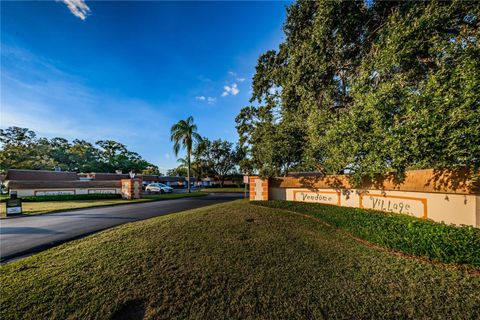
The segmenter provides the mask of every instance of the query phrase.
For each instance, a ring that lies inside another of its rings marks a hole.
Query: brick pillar
[[[255,200],[255,194],[256,196],[255,189],[255,182],[257,178],[256,176],[250,176],[249,179],[249,200],[251,201]]]
[[[127,199],[137,199],[141,198],[142,190],[142,179],[140,178],[136,178],[132,179],[121,179],[121,186],[122,198]]]
[[[269,199],[269,180],[268,178],[263,180],[262,181],[261,186],[262,184],[262,194],[261,192],[262,200],[264,201],[268,201]]]
[[[269,182],[268,178],[266,179],[262,179],[257,176],[252,176],[250,177],[249,178],[249,186],[250,192],[249,197],[250,201],[265,201],[269,200]]]

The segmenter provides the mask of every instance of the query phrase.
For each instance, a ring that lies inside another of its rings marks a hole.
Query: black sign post
[[[15,197],[14,199],[7,199],[6,202],[6,215],[9,216],[19,215],[22,214],[22,200],[18,198]]]

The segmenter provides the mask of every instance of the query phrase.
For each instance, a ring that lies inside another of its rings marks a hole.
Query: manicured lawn
[[[231,188],[205,188],[201,189],[202,192],[219,193],[244,193],[246,189],[242,188],[237,188],[233,187]],[[248,188],[247,191],[248,193]]]
[[[91,200],[81,200],[59,201],[29,202],[22,202],[22,208],[24,214],[32,215],[78,209],[102,206],[128,204],[138,202],[158,201],[188,197],[204,196],[208,193],[197,192],[195,193],[180,193],[162,194],[144,195],[142,199],[131,200],[115,199]],[[4,217],[6,213],[5,203],[0,203],[0,216]]]
[[[365,209],[344,207],[323,204],[275,200],[271,201],[255,201],[253,204],[274,208],[285,209],[317,218],[321,221],[343,230],[351,235],[378,245],[408,254],[419,256],[442,262],[463,264],[480,268],[480,229],[469,226],[454,226],[421,219],[402,214],[390,213]]]
[[[362,244],[335,228],[329,227],[315,219],[283,210],[252,205],[242,200],[128,224],[59,246],[39,254],[0,266],[0,302],[1,318],[118,319],[128,314],[140,319],[202,318],[207,319],[247,318],[278,319],[317,319],[334,318],[357,319],[412,318],[421,319],[478,319],[480,315],[480,276],[463,268],[454,268],[399,256]]]

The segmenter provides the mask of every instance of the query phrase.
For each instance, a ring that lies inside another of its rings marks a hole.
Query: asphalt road
[[[130,222],[201,207],[242,198],[244,194],[211,194],[204,197],[198,197],[170,200],[103,207],[62,212],[32,216],[24,216],[0,221],[0,262],[4,262],[47,249],[56,245],[75,239],[115,226]]]

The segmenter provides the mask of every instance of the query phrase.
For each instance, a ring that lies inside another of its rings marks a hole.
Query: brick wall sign
[[[116,194],[116,189],[88,189],[88,194]]]
[[[414,197],[394,196],[388,196],[380,194],[368,194],[364,195],[359,195],[359,207],[364,208],[382,211],[391,212],[410,215],[421,218],[427,218],[427,199],[425,198]]]
[[[326,204],[340,205],[340,192],[330,191],[313,191],[305,189],[306,190],[293,190],[293,201],[303,202],[324,203]]]
[[[402,214],[449,224],[466,225],[480,227],[480,188],[479,183],[468,179],[468,175],[454,171],[418,170],[407,172],[405,180],[398,183],[393,181],[387,176],[384,180],[380,179],[377,183],[364,182],[356,188],[350,183],[347,176],[301,176],[261,179],[257,177],[250,177],[250,200],[258,201],[267,200],[281,200],[316,203],[368,209]]]
[[[39,196],[56,195],[73,195],[75,194],[75,190],[42,190],[40,191],[35,191],[34,194],[35,196]]]

